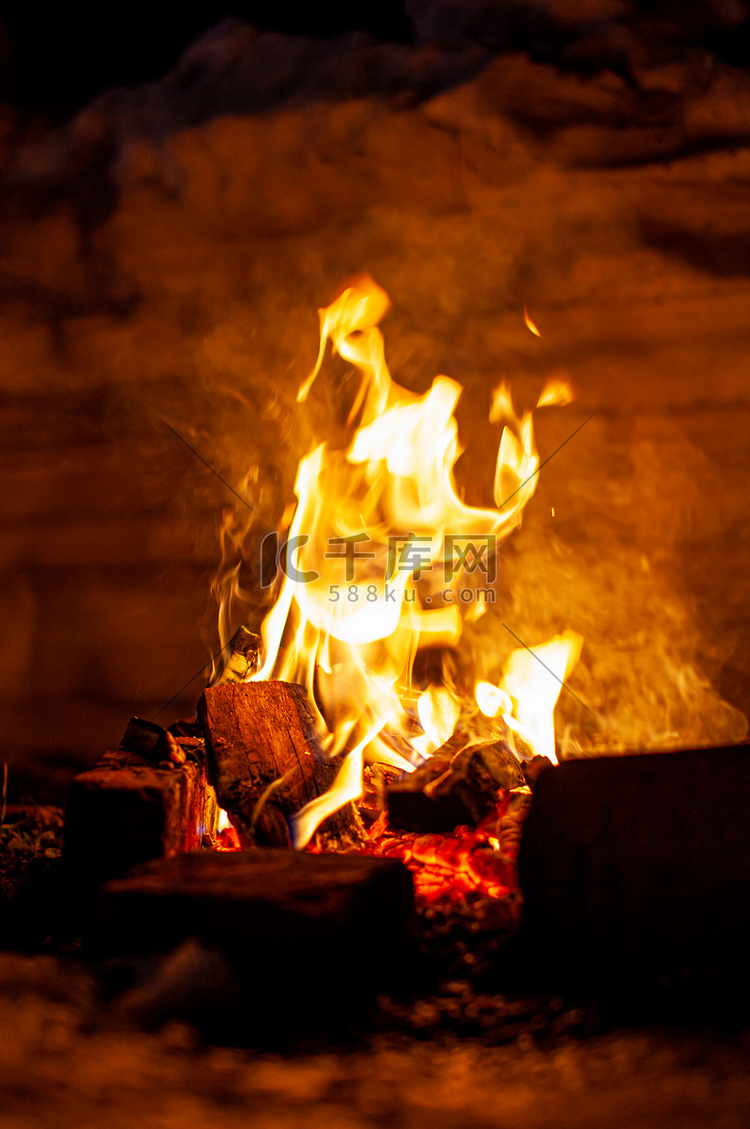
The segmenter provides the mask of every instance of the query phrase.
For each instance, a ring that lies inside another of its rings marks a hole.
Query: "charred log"
[[[168,1001],[157,983],[139,995],[132,1005],[155,1022],[182,1009],[191,1022],[218,1024],[221,1034],[254,1041],[288,1037],[310,1028],[326,1028],[349,1019],[374,1002],[376,993],[389,986],[403,965],[415,932],[413,889],[409,871],[396,861],[351,855],[316,855],[269,848],[231,854],[195,852],[143,867],[136,874],[109,884],[98,894],[84,938],[85,950],[94,957],[142,955],[173,952],[172,962],[186,959],[185,941],[193,945],[182,998],[175,999],[174,976],[170,974]],[[194,983],[209,981],[209,991],[196,1003]]]
[[[158,761],[168,759],[169,755],[167,740],[167,731],[159,725],[133,715],[127,726],[120,743],[120,748],[125,751],[141,754],[149,760]]]
[[[400,862],[353,854],[312,854],[277,848],[258,848],[234,853],[198,851],[148,863],[126,877],[109,882],[99,894],[87,939],[103,952],[135,954],[168,948],[190,935],[225,948],[237,946],[256,971],[265,965],[256,963],[249,949],[265,948],[270,955],[284,949],[310,946],[361,955],[388,936],[405,942],[412,926],[413,898],[411,875]],[[366,936],[373,928],[381,939]]]
[[[214,777],[220,804],[228,811],[244,845],[290,846],[289,819],[307,803],[329,788],[336,774],[336,768],[323,753],[318,739],[316,722],[303,688],[299,685],[275,681],[217,685],[205,691],[199,703],[199,715],[205,734],[211,772]],[[350,806],[348,815],[340,813],[326,822],[335,831],[353,819]]]
[[[176,764],[184,764],[187,756],[186,743],[181,735],[183,730],[172,726],[167,730],[155,723],[133,716],[128,724],[120,744],[120,750],[139,754],[154,764],[170,761]],[[187,743],[200,746],[202,752],[203,746],[202,738],[193,737]],[[186,723],[177,723],[181,727]]]
[[[204,766],[194,754],[179,765],[167,761],[158,767],[137,753],[120,750],[106,753],[93,768],[77,775],[70,786],[65,815],[64,856],[72,874],[98,882],[123,874],[133,866],[146,861],[197,848],[205,835],[215,834],[218,815],[215,793],[206,778]]]
[[[507,745],[500,741],[489,744],[472,746],[454,754],[438,752],[414,772],[388,787],[388,812],[391,825],[405,830],[428,832],[448,831],[459,825],[476,825],[492,811],[497,801],[498,790],[524,786],[525,780],[518,761]]]

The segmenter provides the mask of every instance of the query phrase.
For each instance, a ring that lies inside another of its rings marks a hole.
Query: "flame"
[[[460,714],[460,703],[446,686],[432,686],[420,695],[417,702],[417,714],[424,733],[412,739],[411,744],[422,756],[427,757],[451,737]]]
[[[478,682],[475,688],[476,701],[482,713],[489,717],[495,717],[500,713],[509,730],[520,737],[534,755],[546,756],[554,765],[558,763],[555,747],[554,722],[554,709],[567,676],[578,661],[583,641],[575,632],[567,631],[534,648],[522,648],[512,652],[505,666],[502,679],[503,689],[488,682]]]
[[[224,852],[232,852],[241,850],[241,845],[238,833],[232,824],[226,811],[220,807],[217,828],[216,841],[214,845],[214,849]]]
[[[526,306],[524,306],[524,320],[527,327],[531,333],[540,338],[543,336],[530,317],[527,310]]]
[[[570,385],[566,380],[561,377],[552,377],[546,381],[544,386],[537,402],[537,407],[552,406],[563,406],[572,402],[573,397]]]
[[[503,424],[496,460],[493,507],[467,506],[458,495],[453,471],[461,451],[454,412],[463,388],[447,376],[438,376],[421,396],[395,384],[387,368],[379,322],[390,304],[386,293],[371,279],[363,276],[320,313],[321,337],[315,368],[299,390],[298,401],[306,400],[323,368],[328,346],[360,372],[360,384],[349,414],[350,441],[344,449],[322,442],[300,461],[295,484],[296,508],[288,528],[281,564],[283,575],[275,602],[262,625],[262,665],[251,678],[301,682],[314,706],[328,754],[344,758],[333,788],[297,813],[292,827],[295,847],[306,845],[322,820],[361,794],[365,760],[386,761],[406,772],[448,740],[460,719],[476,713],[474,701],[444,677],[414,684],[414,662],[420,648],[457,649],[465,622],[478,619],[494,592],[491,575],[499,542],[517,527],[536,486],[539,466],[530,411],[517,415],[507,385],[500,383],[493,394],[490,420]],[[521,659],[509,663],[498,709],[510,729],[554,759],[553,696],[548,685],[525,683]],[[575,662],[576,646],[570,642],[564,659],[557,658],[557,639],[537,651],[565,675]]]

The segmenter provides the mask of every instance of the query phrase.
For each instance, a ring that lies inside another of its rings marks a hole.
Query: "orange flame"
[[[566,678],[577,662],[583,642],[582,638],[572,631],[568,631],[533,649],[523,648],[512,652],[506,664],[502,678],[503,688],[484,682],[478,682],[474,692],[480,709],[487,717],[495,717],[499,712],[510,732],[519,736],[535,755],[545,756],[554,764],[558,763],[555,748],[554,723],[554,709]]]
[[[295,486],[297,506],[289,528],[280,592],[262,627],[263,663],[253,679],[280,679],[304,684],[315,708],[329,755],[346,755],[331,791],[302,808],[293,821],[294,846],[304,847],[323,818],[361,794],[361,774],[365,759],[385,761],[407,772],[449,738],[461,714],[477,710],[449,684],[412,687],[414,661],[419,647],[456,648],[466,619],[476,618],[495,591],[482,580],[501,540],[516,527],[536,487],[539,458],[535,448],[531,412],[517,416],[507,387],[500,383],[493,398],[490,420],[504,423],[497,454],[493,508],[469,507],[458,497],[453,469],[461,451],[454,411],[463,389],[455,380],[439,375],[421,396],[394,383],[385,362],[383,337],[377,325],[390,304],[384,290],[365,276],[320,313],[321,337],[316,366],[299,391],[298,400],[306,400],[323,365],[328,346],[359,370],[362,380],[348,419],[359,423],[345,451],[322,443],[300,461]],[[553,697],[548,686],[526,684],[522,660],[511,658],[497,708],[510,731],[554,760]],[[565,678],[581,647],[568,639],[566,658],[558,656],[559,639],[540,648]]]
[[[543,336],[530,317],[527,310],[526,306],[524,306],[524,320],[527,327],[531,333],[540,338]]]

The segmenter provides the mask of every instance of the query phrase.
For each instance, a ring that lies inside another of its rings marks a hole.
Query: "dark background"
[[[29,3],[5,4],[0,12],[0,101],[54,122],[63,121],[100,93],[114,86],[130,86],[158,79],[172,68],[190,41],[225,17],[234,17],[260,30],[326,39],[348,32],[362,30],[385,42],[413,43],[432,20],[429,3],[370,0],[343,7],[333,3],[315,3],[304,8],[292,3],[199,4],[165,9],[119,4],[96,7]],[[566,30],[584,20],[596,37],[603,22],[586,16],[585,9],[571,3],[569,17],[562,5],[540,5],[524,0],[488,3],[444,5],[446,13],[437,17],[441,40],[475,42],[498,52],[515,45],[542,59],[553,58],[563,66],[582,62],[569,58]],[[631,14],[624,13],[624,25],[651,23],[658,37],[668,25],[671,39],[705,47],[721,60],[736,66],[750,66],[750,21],[732,0],[700,0],[686,4],[665,0],[630,3]],[[406,12],[411,6],[416,23]]]
[[[366,31],[385,41],[411,42],[412,28],[399,3],[388,0],[372,0],[354,5],[312,4],[303,9],[295,3],[199,4],[154,11],[122,4],[80,8],[74,5],[20,4],[5,5],[0,16],[0,43],[1,59],[0,98],[18,107],[60,120],[77,110],[98,93],[112,86],[133,85],[157,79],[174,66],[182,50],[200,33],[226,16],[233,16],[257,28],[290,34],[325,38],[354,30]]]

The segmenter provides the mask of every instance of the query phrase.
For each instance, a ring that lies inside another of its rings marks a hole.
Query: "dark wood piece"
[[[332,945],[331,955],[338,961],[345,950],[338,947],[352,941],[351,957],[358,961],[384,944],[385,939],[405,941],[412,925],[413,889],[410,873],[399,861],[354,854],[313,854],[280,848],[255,848],[234,853],[195,851],[148,863],[127,876],[107,883],[99,893],[87,935],[103,951],[122,954],[143,953],[166,949],[190,935],[227,949],[237,948],[257,975],[259,969],[269,970],[257,960],[261,950],[277,963],[274,953],[315,947],[319,952]]]
[[[190,978],[208,980],[209,1018],[219,1025],[218,1036],[268,1040],[316,1028],[326,1028],[361,1011],[408,965],[405,957],[414,935],[413,879],[400,862],[357,855],[316,855],[268,847],[233,854],[195,852],[142,867],[137,874],[108,884],[97,896],[84,938],[85,951],[93,957],[145,955],[172,950],[190,938],[200,945],[198,969]],[[173,991],[167,1007],[191,1009],[191,998],[175,1001]],[[155,1022],[166,1016],[153,1013],[163,1002],[157,999],[151,1010]],[[185,1014],[193,1022],[207,1018],[203,1015]]]
[[[130,752],[139,753],[150,760],[158,762],[169,758],[167,731],[158,724],[133,716],[130,720],[120,743],[120,749]]]
[[[750,939],[750,747],[734,746],[726,748],[569,761],[543,772],[537,780],[519,851],[519,877],[524,896],[523,952],[537,953],[540,962],[559,982],[572,982],[637,998],[663,985],[750,985],[748,962]]]
[[[288,846],[290,841],[288,820],[306,804],[328,788],[337,771],[323,753],[318,740],[316,721],[302,686],[278,681],[261,681],[216,686],[206,689],[200,700],[198,711],[205,735],[207,750],[220,804],[228,811],[244,845]]]
[[[214,835],[219,815],[214,788],[207,782],[204,766],[193,756],[183,764],[155,766],[140,754],[119,750],[105,753],[93,768],[77,775],[72,781],[66,805],[64,840],[64,856],[72,874],[78,878],[102,881],[125,873],[135,864],[199,847],[205,834]]]
[[[497,801],[497,790],[523,786],[525,782],[520,764],[507,745],[499,741],[488,744],[474,745],[452,755],[438,752],[414,772],[388,787],[388,812],[390,825],[405,830],[427,832],[449,831],[459,825],[474,826],[492,811]]]

